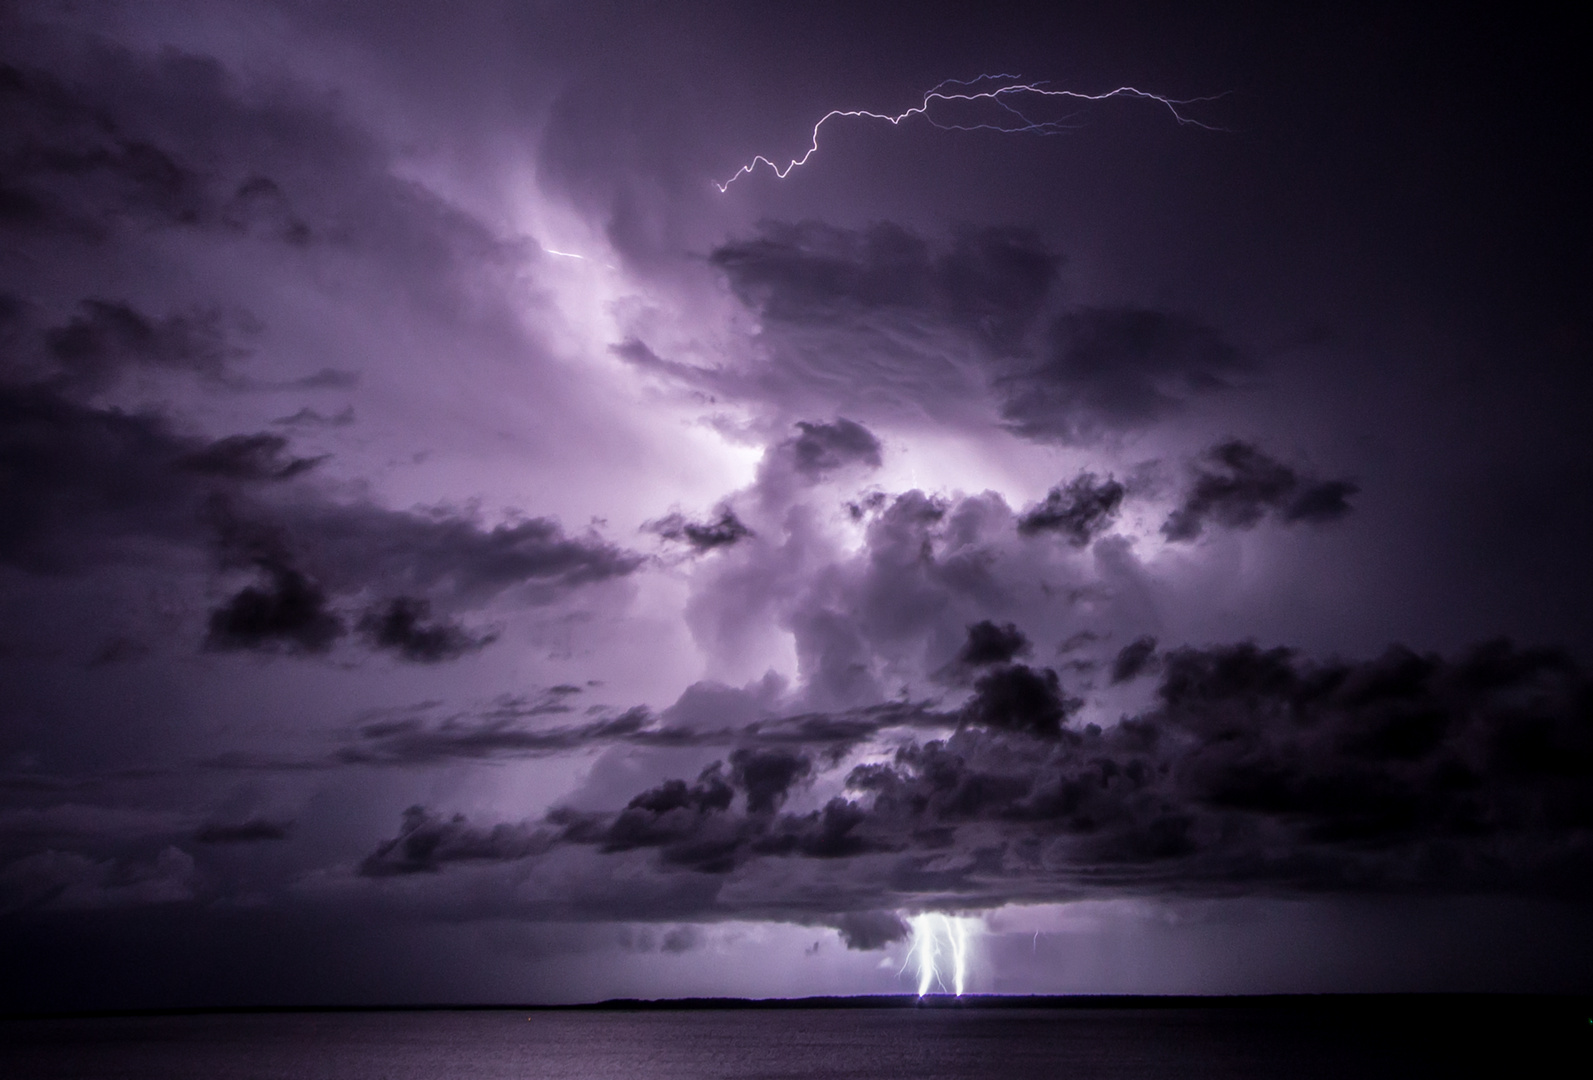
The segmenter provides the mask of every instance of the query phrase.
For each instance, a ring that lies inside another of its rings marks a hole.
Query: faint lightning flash
[[[1180,125],[1191,125],[1212,131],[1225,130],[1185,115],[1179,108],[1222,98],[1224,94],[1177,100],[1126,86],[1096,95],[1048,88],[1046,82],[1023,83],[1014,74],[983,75],[971,80],[946,79],[925,94],[920,104],[895,116],[866,110],[831,110],[814,125],[809,149],[799,158],[793,159],[783,169],[762,154],[743,166],[723,184],[714,183],[722,194],[739,178],[753,172],[760,163],[767,166],[782,180],[795,168],[806,163],[818,149],[819,131],[832,117],[884,120],[895,126],[913,117],[922,116],[929,124],[942,130],[969,131],[987,130],[1003,133],[1054,134],[1071,129],[1071,116],[1050,120],[1033,119],[1018,106],[1021,102],[1038,98],[1064,98],[1081,102],[1097,102],[1120,97],[1145,100],[1163,105]],[[997,108],[993,118],[975,123],[941,122],[929,116],[929,109],[936,102],[989,102]]]
[[[932,985],[939,985],[942,991],[953,990],[958,997],[964,994],[968,953],[968,919],[936,913],[924,913],[910,917],[912,944],[908,960],[916,967],[918,978],[918,996],[929,994]],[[951,978],[952,986],[947,988],[946,976]],[[942,964],[943,955],[947,964]]]
[[[576,253],[568,252],[555,249],[543,245],[539,245],[542,251],[548,254],[568,259],[573,259],[585,262],[592,261],[587,256]],[[616,268],[611,264],[602,261],[601,265],[611,270]]]

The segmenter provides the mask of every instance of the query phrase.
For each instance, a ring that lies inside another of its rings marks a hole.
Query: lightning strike
[[[918,996],[923,997],[937,984],[942,992],[953,992],[960,997],[965,991],[968,956],[969,923],[973,920],[936,913],[922,913],[908,919],[912,932],[912,943],[907,961],[915,966],[918,979]],[[947,976],[952,982],[947,986]]]
[[[935,128],[950,131],[982,131],[1049,135],[1075,129],[1071,115],[1053,119],[1036,119],[1019,106],[1040,104],[1043,99],[1065,99],[1082,103],[1094,103],[1120,97],[1144,100],[1164,106],[1180,126],[1190,125],[1211,131],[1225,130],[1186,115],[1182,108],[1222,98],[1224,94],[1178,100],[1128,86],[1097,94],[1049,88],[1045,81],[1026,83],[1013,74],[983,75],[971,80],[947,79],[926,92],[919,104],[895,115],[864,110],[830,110],[814,124],[808,150],[782,167],[760,154],[721,184],[714,184],[722,194],[738,179],[755,171],[760,164],[768,167],[780,180],[810,159],[818,150],[820,129],[834,118],[861,118],[886,121],[894,127],[919,116]],[[929,116],[936,102],[967,102],[994,106],[993,118],[976,122],[948,122]]]
[[[598,261],[581,254],[554,249],[543,245],[538,245],[544,253],[562,258],[594,263],[610,270],[616,269],[615,265],[605,262]]]

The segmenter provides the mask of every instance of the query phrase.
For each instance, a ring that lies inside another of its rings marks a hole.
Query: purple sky
[[[579,1000],[619,996],[908,992],[911,917],[937,911],[964,919],[979,993],[1586,989],[1593,964],[1593,525],[1584,90],[1567,25],[1426,20],[1333,5],[1302,12],[999,5],[928,14],[917,5],[206,3],[5,4],[0,12],[0,918],[9,1008],[228,1003]],[[830,109],[902,114],[945,79],[979,92],[1028,83],[1092,94],[1134,86],[1185,105],[1033,95],[936,102],[922,118],[828,120],[814,155],[784,178],[743,164],[800,157]]]

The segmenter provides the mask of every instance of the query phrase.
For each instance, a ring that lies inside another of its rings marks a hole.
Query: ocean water
[[[969,1007],[953,1009],[826,1009],[736,1010],[371,1012],[140,1016],[0,1021],[0,1076],[17,1080],[476,1080],[701,1080],[737,1078],[1060,1080],[1103,1078],[1413,1078],[1468,1075],[1593,1077],[1593,1032],[1573,1008],[1536,1016],[1528,1006],[1496,1013],[1477,1008],[1412,1012],[1297,1008],[1022,1009]]]

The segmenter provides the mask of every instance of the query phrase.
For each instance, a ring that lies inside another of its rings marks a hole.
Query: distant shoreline
[[[1207,995],[1142,995],[1096,994],[1058,995],[933,994],[920,997],[909,994],[768,998],[696,997],[653,999],[620,998],[593,1002],[550,1004],[480,1003],[424,1004],[250,1005],[107,1009],[0,1013],[0,1021],[314,1014],[493,1012],[534,1013],[855,1009],[1045,1009],[1066,1010],[1277,1009],[1407,1016],[1451,1011],[1519,1016],[1523,1013],[1573,1011],[1593,1015],[1593,995],[1575,994],[1437,992],[1433,993],[1347,993]]]

